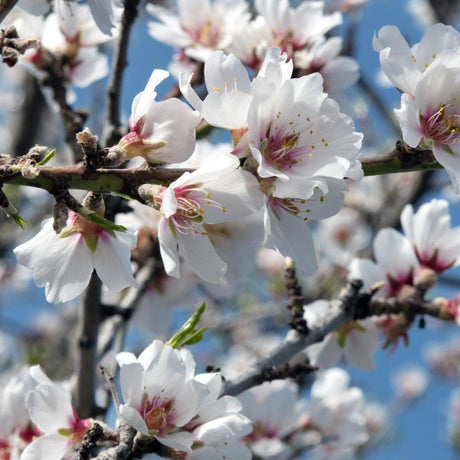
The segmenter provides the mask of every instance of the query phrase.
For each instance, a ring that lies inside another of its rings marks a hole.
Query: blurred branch
[[[140,0],[124,0],[124,10],[121,23],[121,29],[114,61],[108,93],[107,117],[105,123],[103,137],[103,146],[106,147],[115,144],[124,133],[120,133],[120,101],[124,70],[127,65],[127,53],[131,29],[131,27],[137,15],[137,9]]]
[[[382,116],[387,122],[392,131],[396,137],[400,137],[401,133],[400,128],[394,117],[393,112],[388,109],[385,104],[381,98],[364,76],[361,74],[357,84],[362,91],[369,100],[374,104],[375,108],[379,111]]]
[[[18,0],[0,0],[0,23],[1,23],[11,10],[18,2]]]
[[[459,8],[459,0],[429,0],[429,3],[435,13],[438,20],[440,22],[447,24],[451,23],[452,17],[456,12]]]
[[[100,316],[100,299],[102,284],[94,271],[93,271],[89,285],[85,292],[80,312],[79,322],[77,330],[77,342],[75,373],[74,377],[75,381],[75,385],[73,393],[73,398],[74,406],[80,418],[88,418],[94,416],[95,402],[95,393],[96,387],[95,383],[96,361],[96,348],[99,330]]]

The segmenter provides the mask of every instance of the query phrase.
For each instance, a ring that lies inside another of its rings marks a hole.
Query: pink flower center
[[[26,442],[28,444],[33,441],[36,437],[40,436],[40,432],[31,421],[25,427],[21,428],[20,432],[19,433],[20,438]],[[0,440],[0,444],[1,446],[1,442]]]
[[[206,211],[203,206],[208,207],[214,207],[225,213],[227,208],[211,198],[212,194],[199,188],[202,184],[192,184],[177,187],[174,190],[175,197],[177,202],[177,208],[175,214],[169,217],[169,219],[181,234],[193,233],[198,234],[207,234],[195,225],[203,223],[203,217]],[[163,200],[166,188],[162,187],[155,193],[154,200],[160,207]]]
[[[280,126],[276,126],[269,129],[267,136],[267,143],[264,151],[263,152],[264,159],[272,166],[281,171],[286,171],[302,162],[306,152],[305,146],[298,146],[298,143],[301,132],[294,129],[290,130],[285,127]]]
[[[143,406],[143,412],[141,414],[150,432],[161,435],[171,431],[176,427],[173,423],[176,414],[176,410],[173,406],[173,400],[157,396],[155,396],[150,400],[146,399]]]
[[[436,111],[426,117],[421,116],[422,127],[423,133],[425,137],[433,140],[442,144],[451,144],[459,141],[460,135],[460,115],[456,113],[456,99],[454,96],[451,100],[438,106]]]
[[[69,424],[71,429],[72,435],[72,441],[77,442],[82,441],[88,430],[92,427],[93,423],[93,419],[80,419],[74,410],[74,415],[72,419]]]
[[[417,247],[415,247],[415,251],[418,259],[423,266],[430,268],[438,273],[440,273],[452,267],[455,263],[455,258],[451,260],[442,260],[439,256],[439,252],[437,248],[430,252],[423,252],[419,251]]]
[[[278,429],[271,426],[268,422],[256,421],[253,424],[253,430],[250,434],[245,437],[245,440],[252,442],[265,438],[270,438],[270,439],[278,437]]]
[[[10,459],[11,449],[7,441],[0,439],[0,460],[8,460]]]
[[[221,37],[221,29],[218,24],[214,23],[210,20],[205,21],[207,22],[202,23],[197,26],[193,28],[188,27],[183,25],[182,29],[189,34],[195,44],[200,44],[205,47],[218,47],[219,42]]]

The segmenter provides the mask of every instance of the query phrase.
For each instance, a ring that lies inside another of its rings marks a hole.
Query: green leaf
[[[95,212],[90,210],[83,208],[77,213],[84,218],[97,225],[107,230],[114,231],[124,232],[127,230],[124,226],[116,224],[107,219],[106,219]]]
[[[4,207],[0,207],[7,216],[12,218],[12,219],[17,225],[23,229],[27,228],[26,227],[32,225],[29,223],[19,215],[16,208],[10,203],[8,203],[8,206]]]
[[[17,225],[23,229],[24,229],[28,226],[30,226],[32,225],[25,220],[18,214],[17,213],[15,214],[10,214],[10,216]]]
[[[132,201],[133,199],[132,197],[126,194],[121,193],[117,192],[110,192],[111,195],[114,196],[122,198],[128,201]]]
[[[197,343],[201,341],[203,337],[203,334],[206,328],[199,329],[195,329],[201,317],[205,310],[205,303],[203,302],[196,311],[183,325],[166,344],[174,348],[179,348]]]
[[[52,150],[47,152],[45,156],[38,164],[40,166],[42,166],[49,162],[54,156],[56,151],[56,149],[54,149]]]

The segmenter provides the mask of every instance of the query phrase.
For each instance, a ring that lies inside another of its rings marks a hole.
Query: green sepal
[[[89,210],[85,208],[81,208],[78,212],[79,215],[89,221],[107,230],[111,231],[115,231],[124,232],[127,230],[124,226],[116,224],[107,219],[106,219],[95,212]]]
[[[195,329],[201,317],[205,310],[205,303],[203,302],[196,311],[183,325],[166,344],[174,348],[179,348],[197,343],[201,341],[206,328],[199,329]]]
[[[41,161],[37,163],[40,166],[42,166],[49,162],[54,156],[56,151],[56,149],[54,149],[52,150],[47,152],[45,156]]]

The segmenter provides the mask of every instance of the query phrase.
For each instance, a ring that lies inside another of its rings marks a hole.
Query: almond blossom
[[[364,284],[363,289],[368,291],[375,283],[384,282],[383,286],[379,290],[378,294],[386,297],[397,296],[406,285],[413,285],[414,276],[419,268],[419,263],[410,240],[406,237],[395,230],[388,228],[384,228],[378,232],[374,240],[373,248],[376,262],[366,259],[354,259],[351,263],[348,279],[361,279]],[[387,248],[393,248],[390,253]]]
[[[432,63],[419,79],[414,90],[413,95],[405,93],[401,95],[401,108],[394,111],[400,124],[404,141],[411,147],[419,147],[432,150],[435,158],[446,170],[457,194],[460,190],[460,103],[459,99],[460,89],[460,65],[456,67],[447,67],[442,60]]]
[[[311,399],[306,408],[308,419],[304,427],[312,438],[316,433],[318,445],[312,452],[312,457],[317,459],[338,458],[348,458],[344,453],[352,453],[360,446],[366,443],[369,438],[366,425],[366,419],[363,414],[364,406],[364,397],[362,391],[356,387],[350,387],[350,377],[343,369],[333,368],[319,374],[316,379],[311,389]]]
[[[386,26],[381,28],[373,40],[374,49],[380,53],[380,63],[385,74],[398,89],[402,92],[414,95],[415,89],[424,72],[429,69],[434,62],[441,60],[449,67],[458,65],[458,52],[460,48],[460,34],[453,27],[442,24],[436,24],[427,30],[422,40],[411,48],[396,26]]]
[[[324,14],[324,2],[320,1],[303,1],[300,5],[295,8],[289,6],[288,0],[256,0],[255,5],[258,13],[264,17],[273,35],[273,42],[269,46],[278,46],[282,51],[287,52],[289,56],[293,56],[294,52],[311,44],[328,32],[328,31],[342,22],[342,16],[339,12],[335,12],[329,15]]]
[[[197,453],[203,447],[208,448],[210,452],[205,449],[204,454],[226,451],[225,442],[233,443],[238,436],[246,434],[251,430],[251,422],[240,414],[241,406],[236,398],[227,396],[220,399],[221,377],[215,374],[204,374],[194,377],[195,363],[189,351],[184,349],[177,350],[156,340],[137,357],[130,353],[121,353],[116,356],[120,367],[120,382],[124,403],[120,407],[120,413],[125,420],[143,435],[155,437],[161,443],[172,448],[191,454],[191,458],[201,458],[192,454],[192,444],[197,441]]]
[[[290,458],[291,449],[284,438],[300,427],[303,405],[298,396],[298,387],[292,382],[284,380],[274,380],[254,387],[238,395],[243,407],[243,412],[254,424],[254,431],[244,439],[254,455],[259,458],[269,458],[286,459]]]
[[[179,253],[183,256],[185,262],[201,279],[216,284],[226,272],[227,265],[217,254],[209,238],[204,224],[214,224],[238,220],[255,212],[260,209],[262,200],[256,179],[248,172],[236,169],[240,162],[232,155],[223,155],[207,165],[197,169],[191,173],[187,172],[167,187],[156,185],[144,185],[139,188],[140,195],[152,206],[161,212],[162,216],[159,225],[158,234],[162,259],[166,272],[172,276],[179,277]]]
[[[110,153],[119,157],[121,161],[139,156],[151,163],[171,163],[184,161],[193,153],[195,145],[195,129],[200,120],[199,114],[191,109],[183,102],[175,98],[171,98],[163,101],[154,101],[157,95],[156,90],[157,85],[170,75],[166,70],[154,69],[144,90],[134,98],[129,123],[130,132],[119,141],[118,145],[111,148]]]
[[[432,269],[439,273],[447,269],[460,264],[460,227],[451,228],[451,220],[448,202],[440,199],[436,199],[422,205],[415,214],[412,205],[406,205],[401,215],[401,224],[406,235],[413,244],[417,257],[421,265]]]
[[[21,454],[20,460],[61,460],[74,449],[75,445],[81,442],[86,433],[91,427],[93,423],[93,419],[80,419],[71,404],[71,397],[70,393],[47,378],[38,366],[31,368],[31,374],[34,378],[38,377],[40,383],[28,393],[26,401],[30,414],[31,419],[43,434],[32,441]]]
[[[129,231],[123,232],[106,230],[99,226],[88,221],[70,210],[66,225],[58,235],[53,228],[53,219],[48,219],[43,222],[41,230],[35,237],[13,249],[19,262],[32,270],[35,283],[40,287],[45,286],[45,291],[48,302],[55,303],[68,301],[80,295],[88,284],[94,269],[102,281],[111,290],[118,291],[129,286],[136,286],[137,282],[133,277],[130,262],[130,248],[136,245],[136,234]]]
[[[177,15],[163,7],[151,4],[147,5],[147,11],[161,22],[149,22],[149,33],[153,38],[182,50],[185,55],[196,60],[204,62],[211,52],[217,49],[224,49],[232,43],[232,37],[236,30],[243,29],[250,19],[247,2],[243,0],[217,0],[212,2],[208,0],[179,0],[177,6]]]

